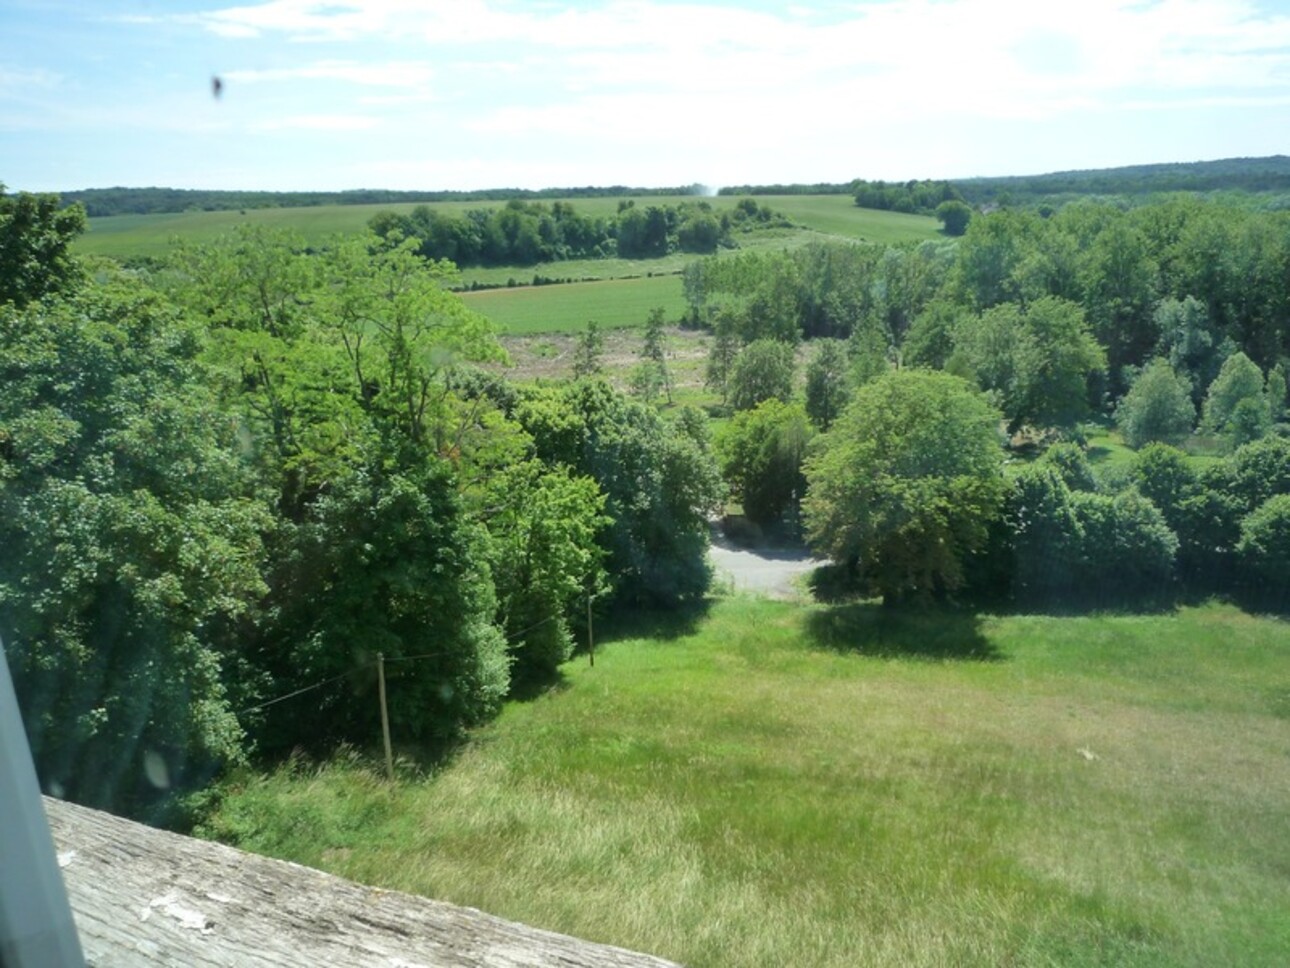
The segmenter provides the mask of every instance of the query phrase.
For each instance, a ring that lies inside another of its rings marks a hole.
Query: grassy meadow
[[[695,256],[679,252],[657,259],[568,260],[527,266],[475,267],[462,270],[461,284],[477,283],[507,288],[466,295],[470,304],[513,334],[580,331],[591,318],[607,328],[640,325],[651,308],[662,305],[670,319],[678,319],[685,308],[678,274]],[[198,244],[210,241],[242,224],[293,230],[314,246],[337,234],[361,231],[378,210],[410,211],[414,204],[299,207],[148,215],[127,215],[90,219],[88,232],[74,243],[77,253],[120,258],[164,256],[177,237]],[[826,196],[764,196],[757,200],[791,218],[800,227],[767,229],[735,235],[742,249],[792,249],[822,239],[865,240],[884,244],[939,238],[939,223],[933,218],[856,208],[849,195]],[[617,198],[573,199],[575,207],[590,214],[606,216],[617,212]],[[487,202],[430,203],[432,207],[455,211],[501,205]],[[672,204],[694,200],[693,195],[636,199],[637,205]],[[538,276],[580,281],[530,289],[523,285]],[[722,196],[707,199],[717,210],[733,209],[739,198]]]
[[[851,196],[844,195],[794,196],[771,196],[759,201],[786,215],[790,220],[820,233],[884,244],[919,241],[941,237],[938,221],[933,217],[857,208]]]
[[[1284,965],[1290,935],[1290,626],[1218,604],[1161,615],[1007,616],[897,612],[866,604],[829,607],[734,598],[715,601],[707,612],[605,635],[593,669],[584,657],[565,665],[560,683],[533,700],[513,703],[445,765],[423,772],[405,760],[400,783],[390,788],[357,755],[238,777],[203,831],[250,849],[320,867],[371,884],[433,896],[546,928],[656,953],[693,966],[1016,965]]]
[[[407,203],[398,205],[341,205],[142,215],[124,215],[90,219],[88,231],[73,244],[76,252],[120,258],[164,255],[175,236],[197,243],[208,241],[243,223],[298,231],[310,244],[317,244],[334,234],[362,231],[372,216],[383,210],[408,211],[416,206]],[[834,196],[759,196],[757,201],[783,213],[804,228],[770,234],[772,244],[801,244],[803,237],[835,236],[885,243],[939,238],[939,224],[934,218],[856,208],[850,196]],[[674,260],[607,260],[622,264],[606,270],[601,262],[589,263],[600,270],[587,273],[585,263],[549,263],[521,269],[480,270],[481,275],[466,274],[466,281],[505,282],[508,274],[522,280],[536,272],[547,276],[576,277],[591,274],[607,277],[677,270],[693,256],[678,255]],[[605,217],[617,211],[618,198],[572,199],[576,210]],[[500,206],[497,202],[429,202],[430,207],[453,211]],[[672,204],[696,200],[692,195],[635,199],[637,205]],[[719,211],[733,208],[740,199],[731,195],[705,199]]]

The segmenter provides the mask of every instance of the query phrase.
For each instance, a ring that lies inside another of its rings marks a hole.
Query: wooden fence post
[[[386,689],[383,653],[378,652],[378,669],[379,697],[385,756],[388,779],[391,783],[395,782],[388,712],[386,698]]]

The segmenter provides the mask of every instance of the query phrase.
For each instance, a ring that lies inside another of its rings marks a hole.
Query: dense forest
[[[1211,193],[1224,192],[1272,196],[1278,199],[1290,192],[1290,157],[1280,155],[1261,158],[1241,158],[1185,163],[1154,164],[1020,176],[952,178],[953,198],[959,198],[977,207],[1001,203],[1024,206],[1067,201],[1090,195],[1132,198],[1175,192]],[[743,185],[720,188],[719,195],[854,194],[871,183],[855,180],[843,183]],[[911,182],[875,183],[891,189],[939,183]],[[865,207],[892,208],[890,203]]]
[[[1290,191],[1290,157],[1279,155],[1261,158],[1239,158],[1199,162],[1137,165],[1108,169],[1060,172],[1029,176],[986,177],[955,180],[954,184],[965,200],[976,206],[1006,197],[1017,203],[1038,201],[1055,196],[1077,197],[1087,195],[1136,196],[1175,192],[1207,193],[1229,191],[1284,194]]]
[[[1185,595],[1231,594],[1281,608],[1290,582],[1290,433],[1286,421],[1290,318],[1290,214],[1247,211],[1183,195],[1130,209],[1082,201],[1049,215],[1009,209],[974,215],[962,238],[891,247],[838,243],[697,258],[684,272],[689,325],[708,330],[709,410],[672,405],[662,313],[652,314],[629,392],[603,379],[594,329],[581,340],[573,381],[518,383],[487,367],[506,356],[491,326],[448,290],[456,272],[414,230],[354,235],[311,250],[292,235],[245,229],[206,246],[178,245],[166,263],[145,269],[79,264],[66,253],[85,216],[48,196],[0,195],[0,606],[0,624],[44,785],[80,801],[144,813],[203,783],[228,764],[375,735],[378,655],[400,683],[390,715],[401,738],[435,747],[493,715],[506,695],[547,680],[571,652],[587,610],[685,604],[708,592],[707,520],[734,498],[755,526],[795,529],[835,564],[817,576],[820,593],[985,602],[997,607],[1135,606]],[[1088,436],[1113,424],[1134,451],[1128,461],[1094,472]],[[520,224],[577,223],[573,209],[522,202],[502,208]],[[311,703],[285,711],[276,698],[310,689]],[[806,374],[794,371],[801,342],[808,341]]]
[[[1132,210],[1091,202],[1069,205],[1052,217],[1007,209],[973,219],[962,240],[893,247],[820,244],[785,253],[744,253],[692,263],[683,275],[692,323],[712,330],[708,382],[738,414],[717,440],[727,481],[749,515],[762,526],[801,518],[811,544],[830,553],[843,586],[887,597],[951,593],[1024,603],[1145,601],[1179,591],[1284,594],[1290,574],[1290,428],[1285,424],[1290,346],[1290,215],[1257,213],[1179,196]],[[1013,463],[986,475],[978,470],[912,474],[916,478],[965,478],[993,495],[976,514],[964,493],[893,484],[913,467],[952,467],[962,441],[994,421],[1006,432]],[[1094,476],[1085,452],[1088,432],[1100,422],[1114,424],[1138,454],[1135,462]],[[930,414],[972,409],[949,384],[915,380],[919,371],[935,371],[973,386],[993,410],[969,432],[938,423]],[[803,401],[793,395],[792,356],[775,350],[811,339]],[[1228,456],[1207,465],[1195,462],[1179,447],[1188,443]]]

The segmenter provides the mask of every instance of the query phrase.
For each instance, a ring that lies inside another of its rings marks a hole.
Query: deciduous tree
[[[935,215],[941,222],[945,233],[950,236],[961,236],[966,232],[972,215],[972,209],[960,200],[948,200],[939,204],[935,210]]]
[[[152,292],[133,281],[98,286],[74,299],[30,304],[25,311],[0,306],[0,563],[0,632],[7,648],[38,768],[46,788],[97,806],[131,809],[168,791],[162,787],[201,784],[220,763],[239,760],[246,752],[245,735],[233,711],[255,686],[225,677],[241,658],[236,630],[264,594],[262,534],[272,527],[265,509],[249,497],[234,421],[219,411],[201,360],[203,333]],[[156,765],[157,786],[148,786],[139,767],[146,756]]]
[[[67,290],[78,274],[77,264],[70,252],[70,245],[86,228],[86,214],[79,203],[60,209],[60,198],[54,194],[6,194],[4,185],[0,182],[0,305],[10,303],[20,308],[50,293]]]
[[[1241,534],[1237,550],[1251,574],[1261,583],[1261,591],[1273,593],[1284,603],[1290,591],[1290,494],[1281,494],[1270,498],[1243,519],[1241,525]]]
[[[737,410],[751,409],[763,401],[773,398],[785,401],[791,397],[794,366],[794,348],[789,344],[773,339],[754,340],[743,348],[735,359],[729,377],[729,396],[732,406]]]
[[[1177,444],[1190,434],[1195,420],[1195,409],[1190,397],[1188,382],[1176,373],[1166,359],[1156,358],[1149,363],[1134,381],[1116,409],[1116,422],[1129,447],[1139,448],[1153,442]]]
[[[1088,380],[1105,366],[1105,355],[1094,339],[1079,307],[1066,300],[1046,296],[1025,307],[1010,303],[997,306],[979,316],[965,318],[955,329],[956,357],[975,376],[982,389],[996,393],[1013,432],[1025,425],[1041,427],[1070,427],[1088,414]]]
[[[805,480],[801,469],[814,431],[801,404],[785,404],[777,399],[767,399],[753,409],[737,413],[718,438],[717,447],[721,456],[722,472],[734,495],[741,502],[745,516],[760,524],[770,524],[780,519],[805,494]]]
[[[1230,434],[1250,430],[1251,418],[1250,409],[1265,411],[1264,418],[1269,407],[1264,390],[1264,377],[1258,366],[1243,353],[1239,352],[1225,360],[1205,399],[1202,426],[1211,433]],[[1235,420],[1243,405],[1247,413],[1241,416],[1239,425]],[[1265,430],[1269,419],[1262,421]]]
[[[605,566],[620,601],[671,604],[704,594],[711,574],[705,558],[708,540],[707,517],[717,508],[724,493],[715,463],[694,438],[667,425],[655,410],[629,399],[602,381],[591,381],[529,390],[517,411],[518,420],[533,437],[538,456],[547,463],[565,465],[578,474],[594,478],[605,495],[605,515],[612,522],[597,538],[606,552]]]
[[[649,404],[660,392],[664,392],[668,405],[672,404],[672,383],[670,370],[667,363],[667,354],[664,310],[659,306],[650,311],[646,321],[640,353],[640,361],[632,375],[633,389]]]
[[[845,343],[839,340],[822,340],[817,342],[815,352],[806,369],[805,403],[806,411],[812,422],[822,431],[827,431],[832,423],[843,410],[851,395],[850,368]]]
[[[596,377],[603,372],[604,338],[595,320],[587,322],[586,330],[577,337],[573,356],[572,371],[575,379]]]
[[[844,413],[821,442],[819,452],[806,462],[808,490],[803,506],[808,537],[813,547],[855,568],[863,587],[892,601],[911,595],[928,596],[949,592],[962,585],[964,556],[985,544],[987,524],[998,514],[1003,491],[997,412],[967,382],[944,373],[910,370],[891,372],[860,388]]]

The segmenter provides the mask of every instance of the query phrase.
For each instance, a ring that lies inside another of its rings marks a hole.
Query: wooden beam
[[[148,827],[104,813],[46,797],[44,803],[86,959],[91,966],[154,964],[191,966],[343,966],[380,965],[407,968],[558,968],[678,968],[672,963],[654,957],[524,926],[470,909],[397,892],[366,887],[317,870]]]

